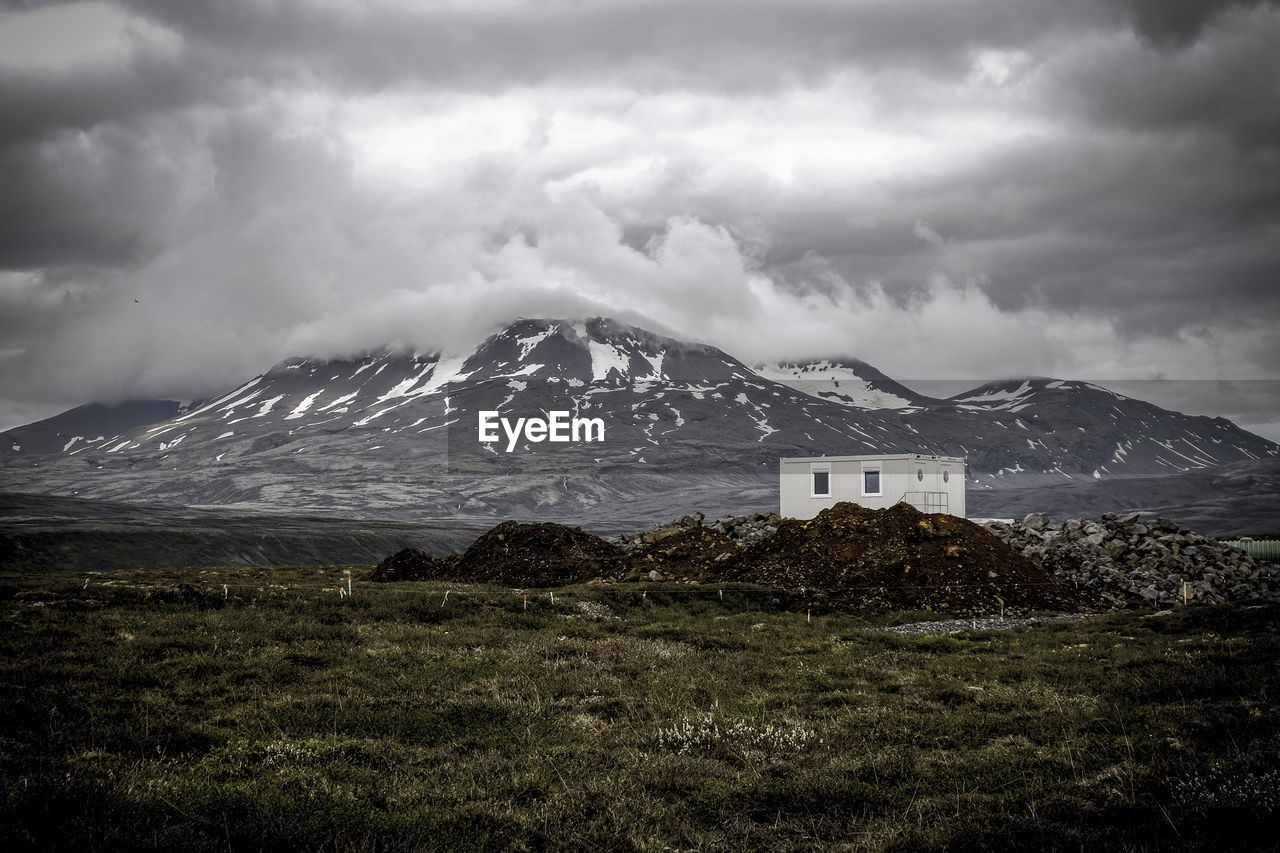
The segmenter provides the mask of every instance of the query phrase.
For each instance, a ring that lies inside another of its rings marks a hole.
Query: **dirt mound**
[[[960,613],[987,613],[1032,609],[1077,610],[1072,594],[1055,576],[1029,561],[984,529],[962,518],[938,514],[926,515],[904,503],[877,511],[841,502],[810,520],[782,519],[774,536],[744,551],[725,577],[787,589],[818,590],[812,596],[815,603],[859,609],[924,609]]]
[[[696,512],[665,523],[658,524],[642,531],[622,533],[607,537],[606,540],[621,547],[625,552],[644,548],[681,531],[700,528],[705,518],[702,512]]]
[[[452,578],[458,555],[436,558],[415,547],[409,547],[401,550],[381,561],[368,578],[372,581],[385,582],[407,580],[430,580]]]
[[[739,546],[725,534],[708,527],[696,526],[687,528],[671,527],[665,528],[626,554],[620,575],[621,579],[632,580],[649,577],[655,580],[705,580],[724,572],[740,554]]]
[[[528,587],[569,585],[612,574],[617,568],[621,552],[618,547],[580,529],[552,523],[523,524],[508,520],[493,528],[477,539],[457,561],[449,577],[470,582],[484,582],[519,588]]]
[[[1079,609],[1071,592],[1051,573],[1027,559],[983,528],[955,516],[924,514],[904,503],[881,511],[842,502],[807,521],[761,517],[758,527],[777,530],[749,547],[715,526],[703,526],[701,516],[690,516],[666,526],[623,538],[622,547],[573,527],[550,523],[523,524],[508,520],[483,534],[461,555],[434,559],[418,549],[406,549],[384,560],[371,576],[376,580],[444,579],[521,588],[571,585],[601,578],[617,580],[744,581],[796,593],[813,606],[859,609],[925,609],[960,614]]]

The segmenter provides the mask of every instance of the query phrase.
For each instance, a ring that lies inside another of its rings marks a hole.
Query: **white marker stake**
[[[528,598],[527,594],[523,596],[523,608],[526,612],[527,610],[527,604]]]
[[[550,603],[554,605],[555,602],[554,593],[553,591],[549,591],[549,595]]]
[[[442,601],[442,608],[447,603],[450,591],[447,590]]]
[[[350,596],[352,595],[352,582],[351,573],[349,570],[346,572],[347,580],[347,595]]]
[[[721,589],[717,592],[719,592],[719,598],[722,602],[723,598],[723,590]]]
[[[811,609],[807,610],[806,620],[807,624],[811,623]]]
[[[223,583],[224,600],[228,600],[229,592],[228,585]]]

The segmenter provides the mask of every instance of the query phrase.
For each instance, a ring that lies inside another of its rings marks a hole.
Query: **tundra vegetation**
[[[1280,631],[1276,604],[1223,604],[1129,611],[1008,630],[916,635],[885,630],[937,614],[806,615],[750,585],[619,584],[532,591],[428,582],[361,583],[371,567],[300,567],[0,576],[0,841],[4,849],[327,849],[346,850],[585,849],[1088,849],[1127,850],[1274,849],[1280,776]],[[351,597],[343,593],[349,568],[357,579]]]

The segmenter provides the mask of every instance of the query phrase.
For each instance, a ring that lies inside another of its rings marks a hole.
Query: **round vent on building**
[[[924,477],[924,473],[922,468],[917,470],[917,477],[918,481],[923,481]]]
[[[946,483],[949,481],[949,471],[944,470],[942,476],[943,482]]]

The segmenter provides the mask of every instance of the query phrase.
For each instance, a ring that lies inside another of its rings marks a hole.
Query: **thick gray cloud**
[[[4,425],[94,397],[209,394],[290,354],[348,354],[389,344],[452,347],[518,315],[614,314],[724,346],[745,358],[856,355],[900,376],[975,377],[1027,372],[1095,377],[1275,378],[1279,361],[1276,227],[1280,205],[1279,10],[1274,3],[1165,0],[928,0],[918,3],[613,0],[602,2],[317,3],[296,1],[198,3],[129,0],[115,4],[3,3],[6,28],[32,25],[29,42],[0,40],[0,375]],[[100,29],[98,43],[69,27],[80,15]],[[903,348],[903,338],[931,340],[931,347]]]
[[[1125,4],[1128,8],[1135,29],[1146,41],[1161,47],[1184,47],[1194,42],[1203,32],[1206,27],[1218,17],[1235,9],[1254,7],[1263,4],[1266,0],[1189,0],[1128,0]]]
[[[880,2],[853,4],[816,0],[710,0],[694,4],[671,0],[617,0],[600,3],[461,4],[367,6],[294,2],[242,3],[170,3],[163,0],[130,0],[130,6],[184,33],[196,49],[218,56],[227,66],[277,82],[310,80],[360,89],[377,89],[411,81],[436,86],[478,89],[605,77],[639,87],[689,86],[728,89],[773,88],[831,73],[851,63],[871,67],[908,63],[946,73],[963,69],[973,45],[1017,46],[1037,37],[1042,31],[1082,18],[1106,18],[1105,14],[1082,3],[1035,0]]]

